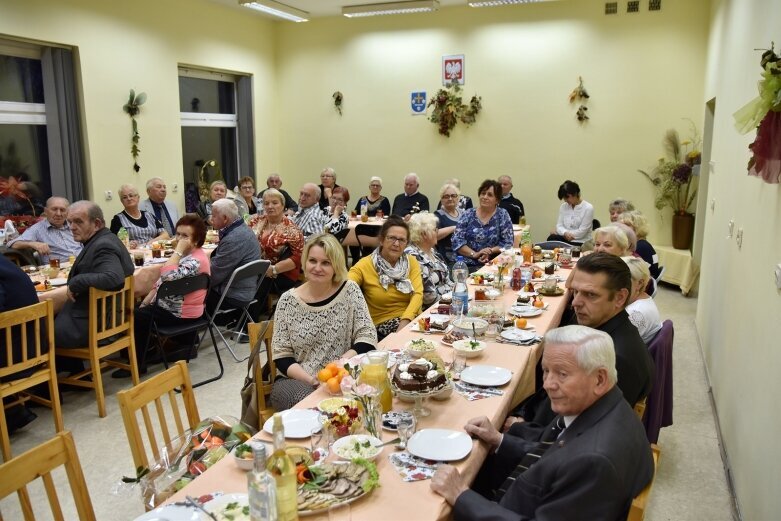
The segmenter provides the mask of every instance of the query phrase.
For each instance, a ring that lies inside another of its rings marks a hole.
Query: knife
[[[400,438],[398,437],[396,438],[378,445],[374,445],[374,447],[378,447],[377,448],[386,446],[387,445],[391,445],[400,442]]]

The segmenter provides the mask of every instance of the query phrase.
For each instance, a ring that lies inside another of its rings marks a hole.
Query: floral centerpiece
[[[381,438],[380,433],[382,418],[382,409],[379,397],[379,390],[372,386],[365,383],[358,383],[361,369],[359,365],[353,366],[347,363],[343,366],[349,374],[343,377],[340,384],[342,391],[345,396],[351,395],[358,404],[363,413],[363,426],[369,434],[377,438]]]
[[[693,214],[691,210],[697,194],[697,184],[694,174],[694,169],[699,167],[701,160],[701,140],[696,128],[692,122],[692,130],[690,139],[681,140],[677,131],[673,129],[667,131],[663,141],[666,157],[660,158],[656,166],[651,171],[637,170],[642,174],[652,183],[656,191],[655,200],[655,207],[660,210],[669,207],[673,210],[673,246],[680,249],[685,249],[690,246],[693,230]]]
[[[494,281],[494,286],[501,291],[504,289],[505,283],[505,276],[508,272],[510,267],[514,265],[514,253],[507,251],[501,253],[493,259],[492,263],[496,266],[497,272]]]

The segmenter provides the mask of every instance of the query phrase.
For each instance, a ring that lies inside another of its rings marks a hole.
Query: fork
[[[188,495],[186,497],[187,502],[196,508],[204,513],[210,518],[215,521],[219,521],[218,520],[215,515],[204,508],[202,504],[198,500]]]

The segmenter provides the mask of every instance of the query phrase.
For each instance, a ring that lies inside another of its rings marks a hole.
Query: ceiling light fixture
[[[474,1],[469,1],[468,4],[471,7],[493,7],[506,5],[521,4],[535,3],[547,1],[552,1],[550,0],[476,0]]]
[[[239,0],[240,5],[268,14],[294,22],[308,22],[309,13],[272,0]]]
[[[346,6],[342,8],[342,13],[346,18],[384,15],[403,14],[427,12],[432,12],[438,10],[439,6],[438,0],[414,0],[410,1],[393,2],[351,6]]]

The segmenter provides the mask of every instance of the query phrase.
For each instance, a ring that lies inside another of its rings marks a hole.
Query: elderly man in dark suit
[[[55,340],[57,347],[68,348],[84,347],[88,343],[89,299],[89,289],[93,287],[103,290],[114,291],[123,287],[125,277],[133,274],[134,266],[127,249],[119,239],[105,227],[105,221],[101,208],[91,201],[84,200],[73,203],[68,209],[68,220],[74,239],[82,244],[83,248],[70,270],[67,286],[68,300],[55,318]],[[57,361],[58,370],[79,371],[83,369],[81,360],[67,358]]]
[[[456,469],[448,465],[440,467],[432,479],[431,488],[453,505],[455,520],[589,520],[618,521],[626,518],[633,498],[649,483],[653,475],[653,459],[643,426],[616,386],[615,353],[610,336],[603,332],[582,326],[568,326],[549,331],[545,336],[545,348],[543,356],[544,385],[556,416],[541,434],[526,438],[500,433],[485,416],[470,420],[465,427],[467,433],[489,445],[490,455],[485,465],[492,468],[492,473],[480,472],[474,488],[483,488],[484,495],[469,489]],[[494,483],[479,482],[493,479]]]

